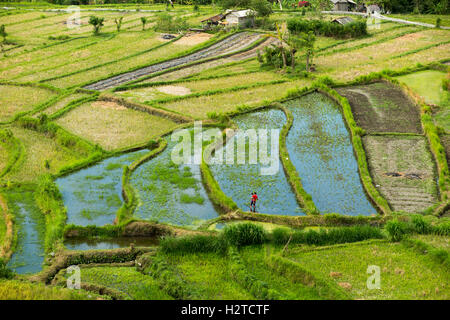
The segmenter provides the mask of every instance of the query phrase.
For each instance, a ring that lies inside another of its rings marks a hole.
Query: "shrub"
[[[266,239],[266,233],[262,226],[257,225],[250,223],[239,223],[232,225],[228,226],[224,229],[223,234],[224,238],[232,245],[239,247],[243,246],[250,245],[262,244]]]
[[[297,231],[290,233],[284,229],[276,229],[272,231],[271,240],[276,244],[286,244],[290,236],[292,236],[291,243],[296,244],[321,245],[329,245],[343,243],[348,243],[361,241],[369,239],[382,239],[383,235],[380,229],[369,226],[355,226],[351,227],[347,227],[333,228],[327,231],[323,230],[317,231],[313,230],[305,231]]]
[[[5,262],[0,257],[0,279],[12,279],[14,276],[14,274],[12,270],[11,270],[7,267]]]
[[[408,229],[406,224],[397,220],[391,220],[386,223],[385,228],[389,235],[391,240],[395,242],[397,242],[403,239],[408,232]]]
[[[439,16],[436,20],[436,25],[435,26],[436,28],[440,28],[441,26],[441,19]]]
[[[256,14],[260,17],[264,17],[268,16],[273,12],[272,9],[271,4],[266,0],[252,0],[250,4],[250,8],[251,8],[258,13]]]
[[[306,33],[313,31],[317,35],[321,35],[329,37],[343,38],[358,37],[365,36],[368,34],[366,21],[356,21],[349,23],[345,25],[341,25],[336,23],[319,20],[291,19],[287,21],[287,26],[290,31],[295,34]]]
[[[156,31],[165,32],[177,32],[188,29],[190,27],[189,26],[186,19],[184,18],[178,17],[174,19],[173,16],[170,15],[166,13],[163,13],[158,16],[156,23],[155,28]]]
[[[284,52],[284,54],[286,58],[286,65],[291,65],[292,58],[291,53],[291,51],[284,47],[283,47],[266,46],[262,55],[262,63],[263,67],[264,65],[273,67],[278,68],[283,68],[283,60],[282,49]]]
[[[271,241],[276,244],[281,245],[285,244],[288,242],[290,235],[290,233],[288,229],[284,228],[275,228],[272,232],[271,237]]]
[[[161,239],[160,246],[161,251],[165,253],[185,253],[212,252],[222,254],[226,253],[227,247],[227,243],[223,237],[200,235],[196,235],[194,236],[189,236],[177,238],[171,237],[165,237]]]
[[[414,215],[411,220],[411,221],[413,228],[414,231],[420,234],[426,234],[431,232],[432,228],[431,224],[425,220],[423,216],[419,215]]]

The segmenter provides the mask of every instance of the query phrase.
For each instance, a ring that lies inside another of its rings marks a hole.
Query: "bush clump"
[[[403,222],[401,222],[397,220],[391,220],[386,223],[385,228],[388,233],[391,240],[395,242],[401,241],[409,232],[407,224]]]
[[[266,239],[266,233],[262,226],[257,225],[250,223],[240,223],[232,225],[226,227],[223,232],[223,236],[228,243],[234,246],[239,247],[249,245],[255,245],[264,243]]]
[[[343,25],[336,23],[326,21],[316,20],[291,19],[287,21],[287,26],[290,32],[297,34],[302,33],[307,33],[312,30],[316,35],[321,35],[329,37],[344,38],[353,38],[365,36],[368,34],[366,21],[356,21]]]
[[[283,228],[274,229],[271,236],[272,241],[276,244],[283,245],[287,243],[291,239],[291,243],[296,244],[319,245],[329,245],[333,244],[357,242],[369,239],[383,239],[383,234],[379,228],[368,226],[354,226],[352,227],[345,227],[333,228],[329,230],[323,230],[317,231],[313,230],[305,231],[298,231],[290,232]]]
[[[12,279],[14,276],[14,272],[7,267],[5,262],[0,257],[0,279]]]
[[[155,27],[155,30],[161,32],[179,32],[183,30],[188,30],[189,26],[186,19],[179,17],[178,17],[174,19],[172,15],[165,13],[163,13],[158,16]]]
[[[202,235],[196,235],[194,236],[189,236],[177,238],[171,237],[165,237],[161,239],[160,246],[161,251],[165,253],[197,253],[201,252],[204,253],[208,252],[212,252],[220,254],[225,254],[227,249],[227,243],[223,237],[212,236]]]

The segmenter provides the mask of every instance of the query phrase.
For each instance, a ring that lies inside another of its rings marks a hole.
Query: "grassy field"
[[[190,98],[164,104],[159,104],[156,106],[182,114],[187,114],[195,118],[202,119],[207,118],[208,114],[212,112],[221,113],[231,112],[236,110],[238,106],[244,105],[254,107],[261,106],[280,99],[284,97],[289,89],[297,88],[308,84],[310,80],[298,80],[287,83],[261,86],[256,88],[246,89],[228,93],[222,93]]]
[[[215,254],[193,254],[183,256],[175,255],[167,257],[170,264],[177,266],[182,274],[183,279],[189,283],[195,290],[195,294],[194,298],[211,299],[241,299],[245,300],[250,299],[254,299],[254,297],[233,280],[228,268],[228,261],[226,257],[221,257]]]
[[[16,138],[20,140],[24,148],[24,154],[20,163],[14,167],[14,169],[3,178],[14,181],[35,182],[40,175],[47,173],[56,173],[64,166],[71,162],[80,158],[80,156],[68,149],[58,144],[55,140],[50,138],[45,135],[32,130],[25,129],[18,127],[10,127],[11,130]],[[45,161],[48,160],[50,165],[49,170],[45,166]]]
[[[12,119],[13,116],[18,113],[31,111],[36,106],[51,98],[54,94],[52,91],[45,89],[35,87],[27,86],[0,85],[0,107],[0,122],[6,122]]]
[[[23,281],[13,280],[8,281],[0,280],[0,299],[3,300],[95,300],[100,296],[81,290],[71,290],[58,287],[50,287],[40,283],[32,283]]]
[[[132,267],[96,267],[92,268],[84,268],[81,270],[82,282],[96,284],[117,290],[126,295],[129,299],[146,300],[170,300],[171,297],[159,289],[157,283],[150,276],[142,274]]]
[[[156,137],[168,131],[177,125],[172,121],[145,113],[132,110],[113,102],[95,101],[97,102],[88,103],[78,107],[57,120],[57,123],[75,134],[85,138],[92,142],[101,146],[107,150],[112,150],[147,142]]]
[[[325,278],[331,279],[337,283],[350,283],[350,294],[357,299],[431,299],[448,300],[450,292],[448,287],[449,275],[448,271],[442,266],[435,264],[429,257],[420,255],[411,250],[404,247],[400,244],[390,243],[379,243],[375,244],[357,244],[341,247],[339,246],[296,253],[288,256],[292,260],[296,261],[306,268],[315,272]],[[366,285],[368,276],[367,269],[371,265],[380,266],[381,276],[381,288],[377,290],[369,290]]]

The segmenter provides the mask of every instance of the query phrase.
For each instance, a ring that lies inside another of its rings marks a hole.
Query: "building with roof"
[[[333,23],[337,23],[342,25],[346,25],[346,24],[354,22],[354,21],[351,17],[345,16],[347,17],[340,17],[333,20],[332,21]]]
[[[331,0],[331,1],[333,4],[333,11],[351,11],[355,9],[356,9],[357,3],[351,0]]]

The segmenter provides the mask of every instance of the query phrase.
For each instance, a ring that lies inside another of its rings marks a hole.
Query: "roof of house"
[[[226,15],[227,14],[219,14],[212,17],[202,20],[201,22],[205,22],[210,21],[214,23],[216,23],[223,19]]]
[[[246,9],[248,10],[242,10],[238,11],[232,10],[226,10],[225,13],[221,13],[203,20],[200,22],[205,22],[209,21],[215,23],[217,23],[222,20],[227,16],[231,14],[236,17],[240,18],[254,15],[257,13],[256,12],[250,9]]]
[[[351,17],[339,17],[341,18],[337,18],[333,20],[332,21],[332,22],[336,22],[341,24],[344,25],[350,23],[354,21]]]
[[[349,3],[357,5],[355,4],[357,3],[351,0],[331,0],[334,4],[339,3]]]
[[[254,11],[250,9],[246,9],[248,10],[232,11],[228,11],[228,9],[226,13],[227,15],[231,14],[232,15],[240,18],[243,17],[251,16],[255,14],[255,11]]]

